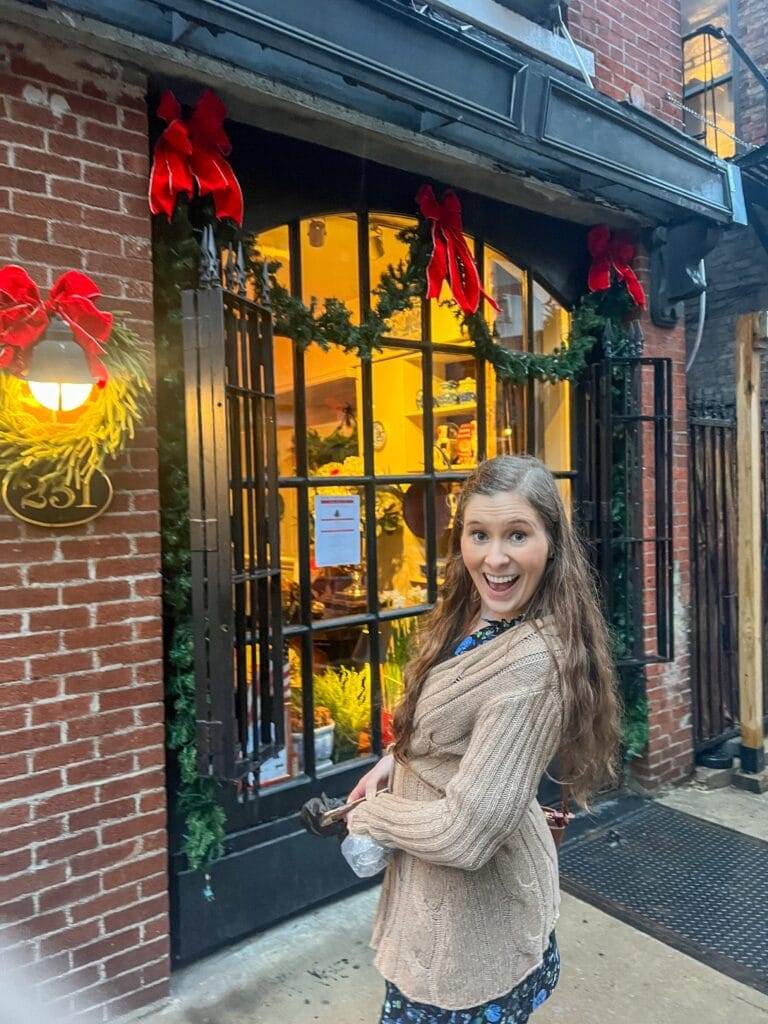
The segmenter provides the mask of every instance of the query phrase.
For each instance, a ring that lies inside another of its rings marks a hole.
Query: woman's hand
[[[378,789],[389,786],[394,760],[392,753],[382,757],[373,768],[360,779],[347,798],[347,802],[364,797],[373,797]]]

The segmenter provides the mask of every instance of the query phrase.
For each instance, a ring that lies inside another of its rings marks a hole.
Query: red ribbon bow
[[[90,371],[99,387],[104,387],[109,377],[108,371],[100,359],[103,347],[112,330],[113,315],[99,310],[92,301],[102,294],[93,280],[83,273],[73,270],[65,272],[55,282],[46,301],[42,301],[38,288],[25,270],[17,265],[9,265],[0,270],[0,367],[18,375],[26,375],[29,356],[34,345],[44,333],[52,316],[57,315],[65,321],[72,331],[74,338],[84,351]]]
[[[152,214],[164,213],[170,221],[179,194],[192,198],[195,181],[200,197],[211,194],[217,219],[229,218],[242,226],[244,210],[243,195],[238,181],[226,157],[231,153],[231,145],[222,124],[226,113],[223,102],[211,91],[206,89],[187,120],[181,118],[181,106],[171,90],[164,92],[157,110],[158,115],[168,125],[156,143],[149,185],[149,204]]]
[[[588,275],[588,287],[591,292],[609,290],[611,282],[611,267],[615,270],[618,278],[624,282],[631,297],[638,306],[645,307],[646,297],[642,286],[630,265],[635,255],[636,247],[630,235],[620,232],[613,236],[608,226],[599,224],[591,229],[587,237],[587,244],[592,260]]]
[[[485,297],[497,312],[500,306],[482,288],[477,268],[463,233],[460,202],[457,195],[451,189],[445,192],[442,203],[438,202],[430,185],[425,184],[419,189],[416,198],[422,216],[432,221],[433,250],[427,270],[428,289],[427,298],[439,298],[443,281],[447,278],[453,297],[464,314],[469,315],[477,311],[481,296]]]

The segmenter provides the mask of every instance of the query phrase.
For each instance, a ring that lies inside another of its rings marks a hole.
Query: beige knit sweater
[[[418,702],[406,766],[394,763],[390,793],[378,793],[349,813],[349,832],[369,835],[394,851],[385,870],[371,941],[378,970],[410,999],[448,1009],[465,1009],[507,993],[540,963],[560,905],[556,848],[535,795],[543,773],[557,751],[561,734],[562,701],[553,653],[560,650],[551,618],[537,624],[524,623],[431,668]]]

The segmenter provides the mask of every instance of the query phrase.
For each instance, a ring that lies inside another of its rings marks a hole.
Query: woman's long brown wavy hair
[[[557,658],[564,705],[563,729],[557,760],[559,780],[570,785],[574,800],[589,809],[589,797],[617,781],[621,710],[606,625],[599,606],[595,580],[579,540],[570,524],[552,472],[536,457],[504,455],[483,461],[468,477],[460,494],[451,534],[443,588],[434,609],[423,616],[415,641],[415,647],[404,674],[404,693],[393,714],[394,757],[404,762],[413,728],[414,713],[426,676],[433,665],[451,652],[454,644],[464,637],[480,611],[480,597],[460,554],[465,507],[473,495],[515,494],[527,501],[541,520],[550,543],[549,557],[539,587],[524,612],[529,620],[552,614],[563,651]]]

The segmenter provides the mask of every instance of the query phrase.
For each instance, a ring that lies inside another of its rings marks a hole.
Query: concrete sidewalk
[[[287,922],[177,973],[173,979],[173,997],[162,1007],[142,1016],[143,1024],[377,1024],[385,985],[372,964],[373,952],[368,945],[379,886],[375,887]],[[531,1019],[538,1024],[716,1024],[738,1020],[740,1024],[768,1024],[768,996],[730,978],[564,892],[557,932],[562,960],[561,980],[553,996]],[[659,795],[660,803],[768,841],[768,794],[757,795],[730,788],[710,790],[694,781]]]
[[[174,996],[164,1008],[142,1019],[158,1024],[377,1024],[385,986],[371,963],[373,953],[367,945],[379,887],[304,915],[178,973],[174,978]],[[557,931],[563,964],[560,982],[550,1001],[531,1018],[540,1024],[721,1024],[732,1019],[744,1024],[768,1024],[768,997],[723,975],[564,893]]]

